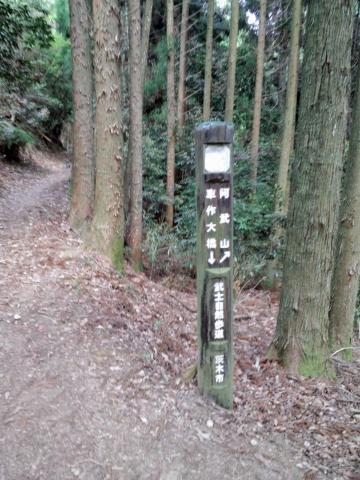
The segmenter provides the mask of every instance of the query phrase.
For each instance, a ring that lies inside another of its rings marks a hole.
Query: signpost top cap
[[[231,144],[233,140],[234,128],[232,123],[223,122],[219,121],[214,121],[210,122],[205,122],[196,127],[196,138],[203,143],[209,144],[213,143],[218,144]]]

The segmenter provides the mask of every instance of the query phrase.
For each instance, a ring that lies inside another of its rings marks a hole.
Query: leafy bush
[[[272,258],[278,254],[278,246],[274,244],[271,236],[276,219],[273,213],[274,187],[276,170],[275,168],[278,151],[267,144],[262,144],[260,149],[259,166],[259,174],[256,193],[254,195],[250,175],[250,157],[248,153],[240,148],[235,142],[234,191],[234,243],[235,265],[235,275],[241,282],[248,281],[258,281],[264,273],[264,269],[268,260]]]
[[[20,148],[24,146],[28,143],[34,143],[35,139],[31,134],[5,120],[0,120],[0,153],[8,157],[16,159],[19,157],[19,152]]]
[[[187,269],[188,273],[193,274],[194,270],[196,250],[196,199],[194,135],[195,117],[189,115],[182,138],[178,138],[176,158],[175,222],[173,231],[169,232],[163,223],[165,215],[166,195],[166,118],[162,111],[156,110],[145,123],[144,162],[144,205],[147,220],[145,224],[146,239],[144,248],[148,270],[159,275],[173,269],[176,264],[180,270]],[[273,242],[271,235],[276,218],[273,213],[274,189],[278,151],[266,143],[261,145],[259,164],[259,178],[257,192],[253,193],[250,177],[250,159],[248,153],[241,146],[236,138],[235,145],[234,189],[234,243],[235,277],[242,282],[256,283],[263,275],[268,260],[280,254],[279,246]]]
[[[49,47],[52,37],[51,28],[48,22],[47,17],[48,12],[39,1],[33,0],[27,2],[23,1],[0,0],[0,77],[6,81],[9,87],[23,91],[33,82],[32,67],[32,57],[34,52],[34,48],[44,48]]]
[[[60,117],[60,113],[62,109],[62,104],[58,99],[49,97],[39,94],[31,93],[21,96],[15,93],[0,92],[0,120],[5,127],[3,127],[3,134],[0,138],[0,149],[7,157],[18,158],[19,149],[27,143],[34,143],[40,140],[45,141],[49,141],[54,121]],[[8,147],[11,142],[11,148]]]
[[[69,39],[57,32],[51,30],[48,11],[39,0],[0,0],[0,55],[2,59],[0,63],[0,117],[3,126],[0,141],[0,148],[3,153],[14,158],[18,157],[20,148],[26,143],[39,140],[47,142],[57,141],[61,132],[62,125],[71,113],[71,53]],[[66,31],[66,19],[62,18],[62,22]]]
[[[71,115],[72,111],[72,83],[71,74],[72,70],[71,57],[71,49],[70,40],[55,31],[53,37],[53,41],[48,49],[42,50],[37,62],[36,67],[39,73],[38,77],[38,81],[34,84],[32,89],[37,95],[47,99],[49,109],[51,113],[46,128],[49,135],[56,139],[59,136],[62,125]],[[61,84],[61,89],[58,88]]]

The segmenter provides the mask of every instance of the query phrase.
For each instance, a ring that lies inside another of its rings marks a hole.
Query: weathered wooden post
[[[198,335],[198,384],[201,393],[211,397],[219,404],[227,408],[233,408],[233,328],[232,324],[233,268],[233,216],[232,199],[233,155],[232,151],[233,133],[233,125],[223,122],[210,122],[202,124],[196,128],[197,194],[197,293],[198,305],[197,309]]]

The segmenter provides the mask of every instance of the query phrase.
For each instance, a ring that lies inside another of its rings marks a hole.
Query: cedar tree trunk
[[[174,25],[174,7],[173,0],[167,0],[167,48],[168,52],[167,57],[167,195],[166,216],[166,220],[169,227],[173,227],[174,211],[174,194],[175,172],[175,119],[176,115],[175,96],[175,56]]]
[[[226,94],[225,117],[225,121],[229,122],[233,122],[234,99],[235,85],[236,68],[237,48],[238,30],[239,16],[239,0],[231,0],[231,20],[230,31],[229,48],[228,61],[227,84]]]
[[[153,0],[146,0],[145,6],[145,10],[143,15],[142,28],[141,44],[142,60],[142,83],[144,87],[144,85],[146,74],[146,70],[148,59],[148,52],[149,46],[150,32],[152,16],[153,4]]]
[[[178,127],[180,131],[183,129],[185,121],[185,109],[186,97],[185,92],[186,70],[186,50],[187,32],[188,22],[189,0],[183,0],[182,5],[182,18],[181,22],[180,43],[179,75],[178,90]]]
[[[129,107],[129,143],[128,160],[130,164],[131,176],[128,240],[130,251],[130,257],[134,268],[141,269],[142,219],[142,149],[143,145],[142,138],[143,96],[143,65],[141,47],[141,25],[140,0],[128,0],[129,10],[129,38],[130,56],[129,60],[130,64]]]
[[[260,129],[262,95],[263,83],[264,61],[265,51],[265,36],[266,14],[266,0],[260,0],[260,11],[259,30],[257,54],[257,58],[256,81],[255,90],[254,109],[252,130],[251,149],[251,177],[254,190],[256,190],[258,163]]]
[[[353,17],[352,0],[311,0],[308,7],[298,129],[294,165],[292,169],[287,235],[287,243],[284,261],[283,283],[277,324],[273,347],[278,357],[292,373],[313,376],[324,374],[329,345],[329,314],[332,272],[336,241],[347,112],[347,100],[349,88],[352,23]]]
[[[96,107],[95,126],[96,154],[96,182],[94,215],[91,232],[91,242],[98,250],[110,258],[115,268],[121,270],[123,265],[124,222],[123,203],[123,171],[124,165],[123,150],[121,84],[121,68],[120,59],[121,49],[120,40],[121,36],[120,19],[120,13],[117,0],[93,0],[93,10],[95,33],[95,50],[94,54],[95,74]]]
[[[213,40],[213,32],[214,10],[214,0],[208,0],[207,25],[206,44],[205,67],[204,91],[203,106],[203,120],[207,122],[210,118],[211,106],[211,95],[212,73],[212,62]]]
[[[299,57],[299,45],[301,24],[302,12],[302,0],[293,0],[292,23],[291,31],[290,50],[288,73],[288,83],[286,95],[286,102],[280,160],[279,164],[276,195],[275,200],[275,213],[286,214],[288,201],[288,175],[290,156],[293,150],[295,123],[297,100],[298,73]]]
[[[360,69],[358,65],[358,74],[350,140],[349,152],[343,188],[338,244],[338,250],[332,286],[332,304],[330,312],[330,332],[332,348],[336,349],[345,348],[351,346],[356,305],[359,286],[360,262],[360,137]]]
[[[73,124],[73,158],[70,215],[70,222],[73,227],[81,230],[91,220],[94,200],[95,180],[94,148],[93,131],[94,127],[93,112],[93,71],[91,49],[91,13],[87,0],[70,0],[72,58],[73,102],[74,119]]]

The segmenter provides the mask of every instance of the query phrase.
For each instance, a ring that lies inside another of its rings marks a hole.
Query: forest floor
[[[266,362],[264,358],[274,327],[278,301],[277,294],[264,291],[248,290],[238,292],[235,311],[235,390],[233,411],[226,411],[199,395],[195,382],[184,380],[184,372],[196,361],[196,296],[191,282],[177,277],[154,281],[127,268],[123,276],[114,272],[105,259],[87,249],[67,223],[70,166],[63,156],[37,153],[35,159],[25,166],[0,163],[0,480],[135,479],[173,480],[190,479],[292,480],[301,479],[360,479],[360,356],[355,350],[352,364],[333,358],[338,374],[337,380],[290,378],[276,362]]]

